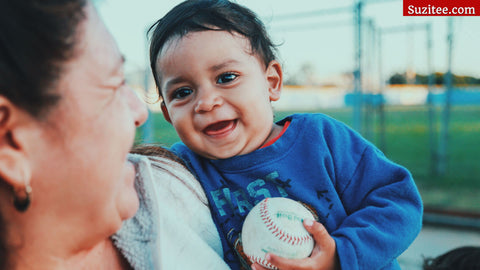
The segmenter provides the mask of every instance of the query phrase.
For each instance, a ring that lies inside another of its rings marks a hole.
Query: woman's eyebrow
[[[126,60],[126,59],[124,55],[120,55],[120,57],[118,57],[115,65],[114,65],[109,73],[109,79],[108,79],[102,83],[102,86],[108,88],[116,87],[116,86],[118,83],[116,79],[112,81],[112,77],[117,78],[120,74],[123,69],[124,64]]]

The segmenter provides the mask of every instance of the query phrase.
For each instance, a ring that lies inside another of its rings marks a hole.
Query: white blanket
[[[128,157],[135,165],[137,170],[136,187],[140,200],[140,205],[139,209],[134,217],[124,222],[121,230],[112,237],[116,245],[135,270],[154,269],[230,269],[223,260],[223,252],[218,232],[211,217],[206,196],[200,185],[193,175],[180,164],[169,159],[156,157],[147,157],[133,154]]]

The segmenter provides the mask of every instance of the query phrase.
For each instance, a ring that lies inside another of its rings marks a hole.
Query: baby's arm
[[[282,269],[335,269],[331,267],[342,269],[381,269],[387,267],[387,269],[396,269],[394,260],[411,244],[420,231],[422,220],[422,207],[421,200],[410,173],[404,168],[390,161],[374,147],[366,147],[362,158],[344,189],[339,194],[343,200],[345,209],[348,215],[335,230],[331,231],[330,236],[320,224],[313,226],[313,231],[306,227],[314,236],[316,243],[315,249],[310,258],[302,260],[289,260],[270,255],[270,262]],[[314,264],[319,267],[310,267]]]
[[[309,220],[304,220],[304,226],[307,231],[313,235],[315,242],[314,248],[310,257],[303,259],[288,259],[280,257],[270,253],[266,257],[267,261],[276,266],[282,270],[304,269],[317,270],[333,270],[340,269],[340,267],[336,250],[336,245],[334,240],[328,233],[322,224]],[[252,265],[252,270],[265,270],[267,269],[257,264]]]
[[[348,215],[336,229],[330,232],[335,241],[340,262],[342,269],[399,269],[394,260],[411,244],[421,229],[423,208],[419,194],[411,175],[404,167],[400,166],[389,160],[375,147],[369,146],[362,152],[362,157],[344,189],[339,191],[342,200],[346,211]]]

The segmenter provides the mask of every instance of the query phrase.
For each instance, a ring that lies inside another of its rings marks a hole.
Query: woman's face
[[[123,66],[124,60],[117,47],[115,42],[96,13],[91,5],[87,9],[87,18],[79,27],[76,55],[65,65],[65,69],[56,89],[61,96],[59,104],[49,112],[46,121],[39,124],[39,133],[31,136],[37,138],[32,148],[32,172],[31,185],[33,189],[33,204],[31,210],[42,209],[45,221],[62,222],[62,227],[52,223],[53,228],[72,230],[72,238],[86,239],[81,233],[86,231],[93,237],[97,234],[112,233],[119,229],[122,221],[134,215],[138,207],[138,200],[134,187],[134,167],[125,159],[134,141],[135,128],[144,123],[147,117],[146,107],[140,101],[130,87],[125,85]],[[79,228],[78,232],[71,228]]]

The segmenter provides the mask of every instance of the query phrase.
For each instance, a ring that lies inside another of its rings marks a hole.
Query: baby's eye
[[[217,83],[219,84],[223,84],[228,83],[234,80],[238,77],[238,75],[233,73],[222,73],[217,79]]]
[[[186,88],[179,88],[172,93],[171,98],[174,99],[182,99],[186,97],[192,93],[193,92],[192,89]]]

